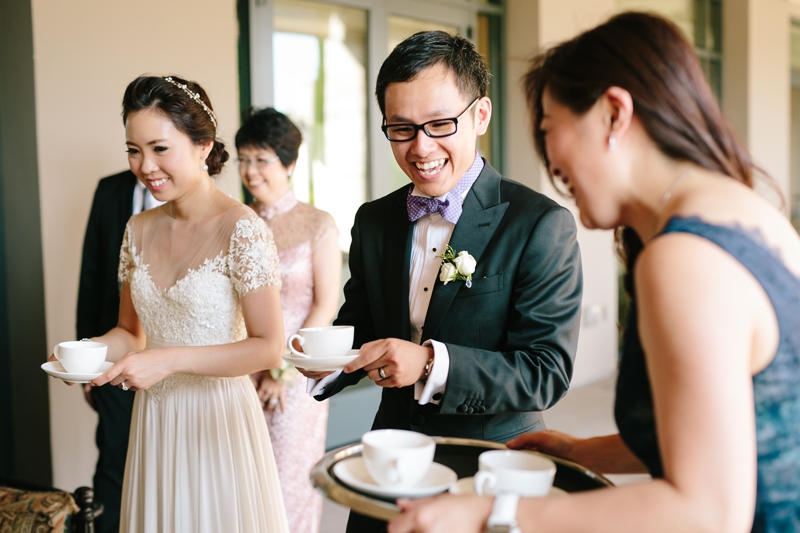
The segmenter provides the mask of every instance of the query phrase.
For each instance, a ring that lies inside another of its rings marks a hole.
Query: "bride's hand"
[[[146,389],[165,378],[172,373],[168,368],[164,355],[164,350],[152,349],[154,350],[134,351],[128,353],[120,359],[104,374],[92,381],[92,385],[99,386],[109,383],[115,386],[120,386],[125,382],[123,389],[137,391]]]
[[[286,387],[285,383],[274,380],[269,372],[270,371],[266,371],[256,386],[258,396],[263,406],[264,410],[269,411],[275,410],[279,406],[281,411],[285,413],[285,391]]]

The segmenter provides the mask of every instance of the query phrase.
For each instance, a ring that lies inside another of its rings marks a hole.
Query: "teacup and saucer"
[[[86,340],[79,341],[68,341],[59,343],[52,351],[57,361],[48,361],[40,366],[50,376],[72,383],[88,383],[101,375],[113,366],[113,362],[106,362],[107,344]]]
[[[309,371],[316,372],[339,370],[357,358],[359,354],[359,350],[353,350],[354,326],[326,326],[320,327],[302,328],[288,339],[287,346],[291,353],[284,355],[284,360],[295,366]],[[295,349],[295,342],[301,347],[302,351]]]
[[[534,452],[514,450],[491,450],[480,454],[478,459],[479,469],[474,477],[462,478],[449,489],[451,493],[458,494],[497,495],[503,493],[513,493],[525,497],[535,497],[559,495],[567,494],[563,490],[552,486],[556,471],[556,464],[550,459]]]
[[[359,491],[391,501],[399,497],[414,498],[429,496],[446,491],[457,479],[457,475],[452,469],[433,461],[435,449],[435,441],[431,437],[415,432],[403,430],[386,429],[371,431],[362,436],[362,455],[350,457],[339,462],[333,467],[333,473],[345,484]]]

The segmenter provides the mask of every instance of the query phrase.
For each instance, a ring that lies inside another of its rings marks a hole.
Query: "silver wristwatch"
[[[522,533],[518,527],[516,517],[519,495],[511,493],[501,493],[495,497],[491,513],[487,521],[486,533]]]

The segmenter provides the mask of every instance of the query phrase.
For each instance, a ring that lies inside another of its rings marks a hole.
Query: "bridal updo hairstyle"
[[[124,92],[122,118],[125,125],[130,114],[144,109],[155,108],[169,118],[177,129],[189,137],[191,141],[199,145],[213,140],[213,147],[206,160],[209,176],[218,175],[229,157],[223,143],[216,139],[217,127],[212,119],[213,107],[204,89],[195,82],[185,80],[176,76],[163,77],[149,76],[140,76],[129,84]],[[197,94],[208,109],[191,97],[187,91]],[[186,86],[187,90],[182,89],[178,84]]]
[[[533,59],[530,69],[523,79],[528,105],[531,112],[534,143],[539,156],[549,172],[544,135],[540,127],[543,118],[542,97],[546,88],[554,100],[579,115],[588,111],[609,87],[616,86],[629,92],[634,102],[634,113],[658,148],[667,156],[677,161],[688,161],[708,170],[719,173],[753,187],[754,167],[751,158],[724,119],[713,93],[704,76],[701,65],[692,47],[677,26],[663,18],[643,13],[629,12],[612,17],[608,22],[541,53]],[[643,244],[633,229],[626,227],[617,229],[617,245],[620,256],[627,265],[625,288],[633,296],[632,267]]]

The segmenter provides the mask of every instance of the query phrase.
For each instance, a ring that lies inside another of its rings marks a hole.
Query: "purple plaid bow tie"
[[[446,221],[456,225],[462,213],[462,204],[466,193],[477,179],[483,169],[484,163],[476,151],[472,165],[459,182],[447,195],[444,201],[429,197],[412,195],[414,188],[409,189],[407,200],[408,217],[410,222],[414,222],[420,218],[430,213],[439,213]]]
[[[443,201],[434,198],[412,195],[410,190],[407,201],[409,221],[413,222],[430,213],[439,213],[446,221],[456,224],[460,216],[462,207],[460,202],[450,202],[450,195]]]

